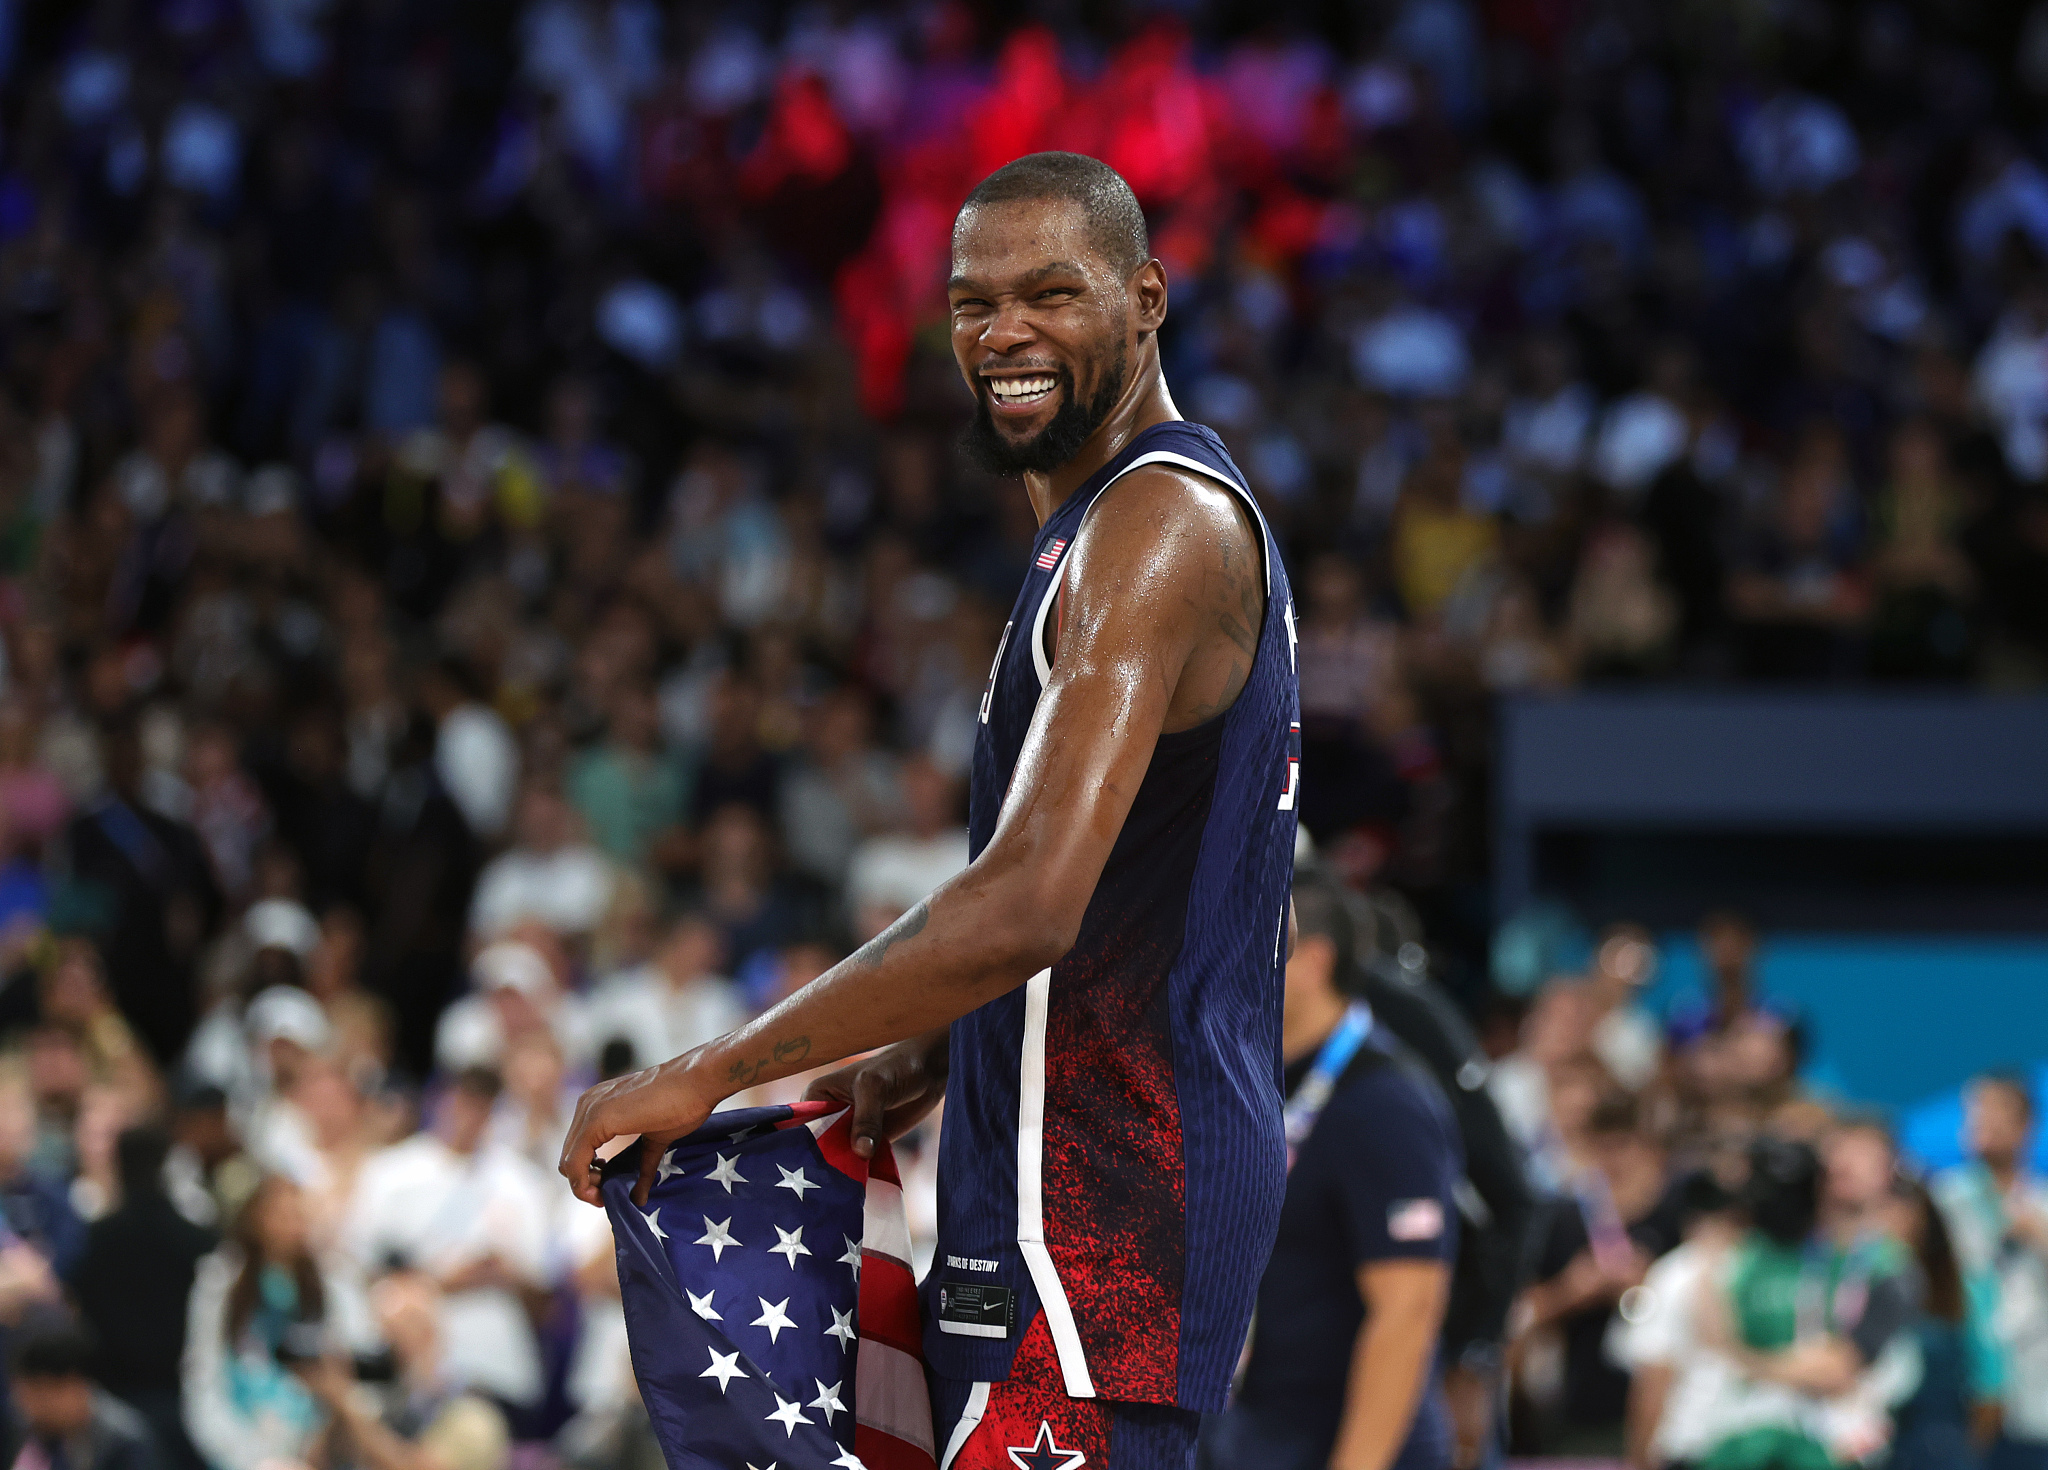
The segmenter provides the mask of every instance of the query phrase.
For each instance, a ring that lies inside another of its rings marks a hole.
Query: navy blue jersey
[[[1276,1227],[1286,1179],[1279,1078],[1282,944],[1292,871],[1300,751],[1292,600],[1278,547],[1222,443],[1209,428],[1176,420],[1142,431],[1043,524],[983,700],[972,772],[969,831],[975,855],[989,844],[1055,652],[1059,596],[1067,553],[1095,499],[1132,468],[1165,463],[1224,485],[1243,499],[1263,541],[1267,600],[1253,667],[1236,701],[1219,717],[1161,738],[1068,955],[1028,984],[954,1022],[941,1147],[938,1250],[926,1286],[926,1359],[943,1378],[1004,1381],[1023,1331],[1043,1312],[1068,1394],[1213,1410],[1222,1406]]]

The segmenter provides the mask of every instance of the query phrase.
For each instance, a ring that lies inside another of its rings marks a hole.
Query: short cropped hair
[[[9,1356],[15,1377],[37,1379],[89,1377],[93,1368],[94,1341],[85,1327],[68,1316],[54,1311],[39,1312],[18,1331]]]
[[[1119,173],[1095,158],[1075,153],[1050,151],[1026,155],[1004,165],[979,183],[964,201],[956,221],[978,205],[1049,199],[1064,200],[1079,205],[1088,221],[1093,243],[1121,277],[1128,279],[1151,258],[1148,230],[1143,213],[1128,183]]]
[[[1318,867],[1305,867],[1297,871],[1292,891],[1298,941],[1321,936],[1331,942],[1335,959],[1334,977],[1339,989],[1349,989],[1353,986],[1352,972],[1358,949],[1357,930],[1346,893],[1334,877]]]

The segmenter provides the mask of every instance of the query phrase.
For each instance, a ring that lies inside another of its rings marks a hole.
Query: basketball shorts
[[[1043,1315],[1038,1315],[1021,1340],[1008,1380],[991,1384],[931,1378],[935,1437],[941,1452],[940,1470],[1192,1470],[1201,1415],[1174,1406],[1069,1397]]]

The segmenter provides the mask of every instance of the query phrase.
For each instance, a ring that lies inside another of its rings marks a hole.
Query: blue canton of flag
[[[845,1115],[827,1104],[723,1112],[665,1153],[645,1210],[629,1198],[638,1171],[637,1150],[628,1150],[609,1166],[602,1191],[612,1223],[634,1369],[670,1470],[827,1470],[921,1470],[932,1465],[929,1408],[916,1351],[915,1309],[906,1262],[897,1258],[902,1216],[893,1163],[883,1150],[871,1164],[852,1155]],[[864,1263],[880,1277],[862,1289]]]

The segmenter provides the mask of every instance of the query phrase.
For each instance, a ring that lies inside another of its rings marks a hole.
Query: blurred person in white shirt
[[[470,1067],[501,1067],[509,1041],[531,1030],[547,1030],[554,1036],[567,1066],[579,1070],[590,1065],[594,1052],[589,1015],[584,998],[563,990],[554,964],[538,944],[522,938],[508,938],[484,947],[471,964],[472,992],[450,1005],[437,1024],[434,1059],[442,1070],[453,1073]]]
[[[968,832],[960,819],[958,786],[923,755],[907,758],[900,773],[906,823],[906,830],[870,838],[855,850],[848,867],[844,901],[857,943],[872,938],[968,864]]]
[[[265,1172],[282,1174],[303,1187],[310,1186],[323,1171],[313,1129],[300,1107],[296,1095],[303,1071],[331,1045],[332,1031],[322,1007],[309,993],[286,984],[266,988],[249,1003],[245,1018],[255,1091],[247,1112],[243,1135],[250,1155]]]
[[[583,837],[580,818],[555,784],[535,782],[520,793],[514,845],[490,862],[479,877],[468,920],[474,936],[486,941],[500,938],[524,921],[537,921],[566,940],[589,934],[604,916],[612,896],[615,869],[602,852]]]
[[[372,1277],[394,1269],[417,1269],[430,1275],[444,1293],[445,1366],[450,1380],[516,1407],[537,1403],[543,1389],[542,1366],[527,1299],[545,1290],[557,1203],[546,1177],[522,1156],[485,1138],[501,1086],[497,1073],[479,1067],[460,1072],[443,1103],[437,1131],[420,1133],[373,1156],[363,1167],[343,1241],[357,1269]]]
[[[1690,1214],[1683,1242],[1651,1265],[1639,1286],[1623,1294],[1608,1353],[1631,1373],[1627,1418],[1628,1464],[1638,1470],[1697,1461],[1714,1447],[1717,1425],[1714,1402],[1730,1390],[1734,1365],[1703,1338],[1698,1311],[1717,1269],[1741,1235],[1730,1194],[1710,1173],[1692,1175],[1681,1188],[1682,1209]]]
[[[306,963],[321,941],[320,925],[309,910],[293,899],[273,898],[253,903],[244,915],[238,932],[225,938],[221,948],[239,947],[242,957],[229,956],[223,968],[229,978],[197,1026],[184,1054],[183,1069],[190,1076],[221,1089],[228,1097],[239,1122],[245,1124],[263,1086],[252,1060],[246,1017],[248,999],[275,986],[300,984]]]
[[[560,1045],[550,1031],[536,1027],[508,1040],[502,1064],[504,1090],[493,1112],[487,1141],[518,1153],[545,1173],[556,1166],[579,1089],[569,1084]]]
[[[659,1063],[743,1025],[748,1015],[733,984],[722,972],[725,945],[721,929],[702,914],[691,912],[677,919],[648,961],[608,977],[594,988],[589,999],[587,1019],[589,1033],[600,1045],[618,1037],[631,1043],[637,1068]]]
[[[1539,993],[1522,1024],[1518,1048],[1492,1066],[1486,1084],[1512,1135],[1531,1153],[1541,1155],[1554,1141],[1551,1093],[1552,1071],[1583,1054],[1589,1045],[1595,1014],[1584,981],[1561,977],[1552,979]]]
[[[502,836],[512,814],[520,767],[519,747],[505,720],[479,698],[468,666],[455,658],[444,658],[422,673],[418,687],[420,702],[437,727],[433,758],[435,770],[473,833],[483,842],[492,843]]]

